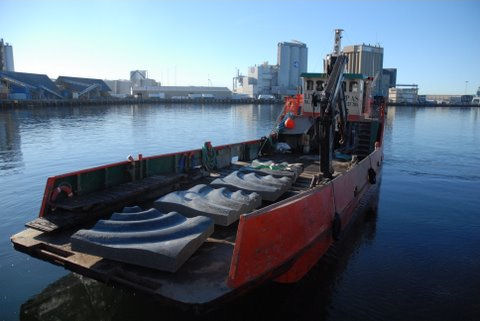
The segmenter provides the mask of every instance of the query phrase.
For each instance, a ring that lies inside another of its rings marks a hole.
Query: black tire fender
[[[332,238],[336,241],[340,239],[340,236],[342,227],[340,215],[337,213],[335,213],[332,223]]]
[[[372,168],[371,167],[368,171],[368,180],[371,185],[372,183],[372,185],[376,183],[376,173],[374,169]]]

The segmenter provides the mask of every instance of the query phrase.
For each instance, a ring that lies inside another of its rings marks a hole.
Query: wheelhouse
[[[344,92],[348,113],[348,121],[358,120],[363,117],[364,114],[368,112],[367,108],[369,107],[369,83],[373,80],[362,74],[344,73],[343,78],[342,87]],[[317,116],[319,113],[319,108],[314,105],[314,97],[320,97],[324,92],[326,83],[328,78],[326,73],[302,73],[301,78],[302,78],[303,106],[303,114],[306,115]]]

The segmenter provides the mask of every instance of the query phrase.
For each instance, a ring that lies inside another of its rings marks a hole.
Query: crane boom
[[[334,125],[337,113],[339,116],[339,122],[340,141],[345,141],[347,111],[343,88],[342,87],[344,70],[349,59],[343,53],[336,55],[330,55],[327,59],[326,71],[328,79],[324,91],[320,100],[320,131],[320,170],[325,178],[331,178],[333,173],[332,165],[334,145]]]

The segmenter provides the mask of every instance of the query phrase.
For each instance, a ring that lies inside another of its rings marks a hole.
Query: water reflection
[[[2,110],[0,113],[0,176],[13,174],[24,166],[21,148],[21,138],[19,128],[19,123],[17,117],[17,113],[8,113]]]
[[[301,281],[294,284],[279,284],[271,283],[250,292],[246,295],[213,310],[203,311],[193,308],[181,309],[168,305],[160,305],[151,298],[124,290],[111,287],[85,277],[71,273],[51,284],[41,292],[21,305],[20,312],[20,320],[28,321],[35,320],[150,320],[154,316],[166,320],[254,320],[269,319],[308,320],[314,318],[318,320],[329,319],[332,294],[337,283],[360,247],[367,245],[375,238],[377,217],[378,193],[372,200],[367,211],[360,213],[348,232],[314,267]]]
[[[81,166],[91,166],[96,159],[96,166],[101,162],[123,160],[124,156],[133,153],[155,154],[199,147],[204,141],[209,140],[216,144],[223,144],[261,137],[270,129],[282,106],[276,105],[205,105],[175,104],[173,105],[91,106],[71,107],[46,107],[42,108],[26,107],[14,109],[4,109],[0,111],[0,176],[10,175],[19,171],[29,164],[45,163],[56,167],[59,172],[77,169]],[[70,164],[77,163],[76,168],[57,165],[54,160],[59,157],[70,158]],[[92,159],[84,165],[78,160],[90,158]],[[98,151],[100,146],[105,147],[99,155]],[[27,159],[23,160],[26,153]]]

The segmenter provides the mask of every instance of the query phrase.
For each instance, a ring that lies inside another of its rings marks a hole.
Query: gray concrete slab
[[[160,198],[154,202],[154,207],[162,211],[178,211],[185,215],[192,217],[199,215],[204,215],[211,218],[219,225],[227,226],[238,220],[240,214],[248,213],[257,208],[260,207],[262,200],[259,194],[252,192],[247,192],[239,190],[232,191],[225,187],[217,188],[213,188],[204,184],[200,184],[184,191],[175,191]]]
[[[95,226],[88,230],[78,230],[71,238],[72,250],[94,255],[113,260],[147,267],[164,271],[173,272],[177,271],[181,266],[200,246],[213,232],[214,227],[213,220],[204,216],[188,218],[176,212],[164,214],[153,208],[146,211],[131,208],[127,208],[125,213],[114,213],[109,220],[99,220]]]
[[[288,190],[294,181],[290,178],[286,177],[276,178],[271,175],[261,175],[255,172],[235,171],[225,177],[216,179],[210,184],[213,186],[218,186],[244,190],[250,192],[256,192],[261,196],[263,200],[273,201],[277,200],[280,196]]]
[[[248,166],[245,166],[239,169],[240,171],[249,172],[254,172],[258,173],[262,175],[271,175],[275,177],[288,177],[292,179],[292,184],[303,171],[303,165],[300,163],[292,163],[292,164],[284,162],[279,164],[272,163],[271,161],[266,161],[262,162],[258,161],[254,161],[253,163]],[[277,167],[281,169],[277,169]]]

